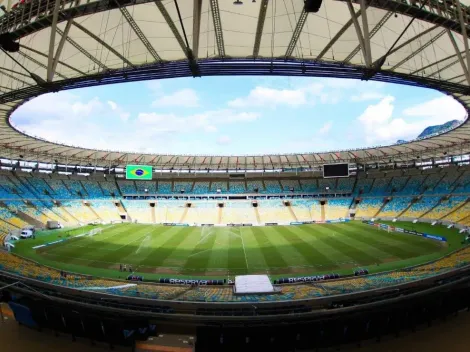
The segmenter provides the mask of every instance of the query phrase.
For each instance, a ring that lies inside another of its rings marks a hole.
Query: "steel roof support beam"
[[[175,37],[175,38],[180,46],[186,57],[188,57],[188,49],[185,44],[184,40],[175,25],[171,17],[165,7],[161,1],[155,1],[155,3],[160,12],[164,18],[171,31]]]
[[[47,66],[41,62],[37,60],[29,55],[25,53],[20,50],[19,52],[18,50],[18,54],[22,55],[24,57],[37,65],[47,70]],[[67,79],[67,77],[62,74],[58,73],[57,74],[58,76],[64,79]]]
[[[361,9],[359,9],[345,24],[338,32],[330,41],[317,57],[316,60],[320,60],[344,33],[353,23],[353,18],[357,19],[360,15],[361,13]],[[357,47],[360,48],[360,46]]]
[[[51,72],[48,72],[48,81],[52,81],[54,75],[56,71],[57,65],[64,46],[66,40],[68,36],[69,31],[71,27],[72,21],[72,19],[69,19],[67,23],[57,49],[56,52],[55,56],[53,59]],[[53,31],[56,32],[56,30]]]
[[[289,43],[285,54],[285,58],[290,58],[296,46],[303,29],[304,26],[306,22],[308,15],[304,8],[303,8],[292,35],[291,39]]]
[[[135,33],[144,45],[148,51],[157,62],[163,61],[151,44],[144,34],[131,15],[127,9],[127,8],[123,7],[119,7],[121,13],[127,21]]]
[[[68,42],[73,46],[85,56],[93,62],[104,70],[108,70],[108,68],[102,63],[76,42],[59,29],[57,29],[57,31],[62,37],[66,37],[67,42]],[[81,74],[85,75],[85,72]]]
[[[429,46],[436,41],[442,36],[445,34],[446,30],[442,30],[441,32],[434,36],[427,42],[409,55],[402,60],[391,68],[392,71],[399,67],[403,64],[408,61],[412,58],[414,57]]]
[[[413,75],[419,72],[424,71],[429,68],[439,64],[453,58],[457,56],[457,54],[453,54],[444,58],[432,63],[414,71],[409,74],[412,75]],[[464,55],[465,51],[464,51],[459,52]]]
[[[460,2],[460,0],[456,0],[455,2],[458,14],[459,20],[461,27],[464,46],[466,54],[467,64],[467,72],[470,68],[470,55],[469,51],[468,40],[466,24],[464,20],[463,13]]]
[[[135,67],[131,62],[116,50],[96,35],[90,31],[85,27],[75,21],[73,21],[73,25],[85,33],[103,46],[119,58],[126,64],[130,67]]]
[[[347,4],[355,29],[360,45],[363,55],[364,58],[366,62],[366,66],[370,68],[370,64],[368,64],[368,56],[366,52],[364,40],[361,29],[358,22],[357,18],[355,16],[354,8],[353,8],[351,0],[347,0]],[[363,15],[363,11],[361,11],[361,16]]]
[[[446,31],[455,50],[462,69],[464,73],[468,83],[470,84],[470,75],[468,69],[460,52],[458,46],[452,33],[447,29]],[[469,52],[467,51],[466,51],[467,53]],[[468,55],[467,58],[468,60]]]
[[[193,27],[192,44],[192,48],[194,59],[197,60],[198,56],[199,49],[200,31],[201,22],[202,4],[202,0],[193,0]]]
[[[369,35],[369,38],[372,39],[374,35],[378,32],[393,14],[394,13],[390,11],[385,14],[385,15],[377,24],[372,30]],[[360,51],[360,45],[358,45],[346,58],[346,59],[342,62],[347,63]]]
[[[421,37],[426,34],[429,33],[435,29],[441,27],[438,25],[434,25],[436,26],[431,27],[424,31],[414,36],[403,43],[396,47],[388,53],[387,57],[389,57],[394,53],[398,51],[404,47],[408,45]],[[373,64],[377,63],[378,60],[376,60]]]
[[[260,45],[264,27],[265,20],[267,12],[267,8],[269,3],[269,0],[262,0],[260,5],[260,9],[258,17],[257,26],[253,51],[253,56],[254,58],[258,57]]]
[[[221,19],[219,7],[218,0],[210,0],[210,4],[211,12],[213,20],[214,27],[216,40],[219,56],[220,57],[225,57],[225,50],[223,34]]]
[[[361,16],[363,27],[363,38],[365,46],[366,58],[366,65],[369,67],[373,66],[372,65],[372,58],[370,42],[369,27],[368,25],[367,12],[365,0],[360,0]]]
[[[20,44],[20,48],[21,47],[41,56],[47,58],[47,55],[33,48],[29,47],[25,45]],[[59,60],[58,63],[80,74],[81,75],[86,75],[86,73],[75,68],[62,61]],[[64,33],[58,28],[57,27],[57,31],[60,35],[60,33]]]
[[[432,77],[449,68],[453,66],[460,61],[458,59],[451,62],[443,67],[442,67],[438,70],[432,73],[425,77]]]
[[[52,81],[54,74],[53,69],[54,51],[56,31],[58,19],[58,15],[60,8],[61,0],[55,0],[55,3],[53,11],[53,17],[52,21],[51,28],[49,43],[49,49],[47,69],[47,81],[50,82]]]

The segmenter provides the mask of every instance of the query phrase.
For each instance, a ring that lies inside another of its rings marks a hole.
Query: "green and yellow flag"
[[[126,170],[126,179],[133,180],[152,180],[152,168],[151,166],[141,165],[127,165]]]

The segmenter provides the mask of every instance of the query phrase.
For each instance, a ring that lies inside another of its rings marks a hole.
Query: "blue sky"
[[[341,79],[295,78],[291,77],[204,77],[130,83],[90,88],[44,95],[29,102],[15,112],[11,121],[17,128],[29,134],[65,144],[110,150],[183,154],[217,154],[221,155],[308,152],[355,148],[393,143],[400,139],[408,140],[415,137],[427,126],[465,117],[465,110],[454,100],[433,90],[388,84]]]

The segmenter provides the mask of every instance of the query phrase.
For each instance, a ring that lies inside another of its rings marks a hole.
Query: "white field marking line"
[[[210,227],[207,234],[203,234],[203,229],[201,232],[201,237],[199,241],[197,242],[195,246],[196,246],[205,240],[211,235],[214,234],[215,231],[211,231]]]
[[[245,245],[244,244],[244,240],[241,232],[241,228],[238,228],[239,233],[239,237],[241,238],[244,254],[246,265],[247,270],[249,269],[246,253]]]
[[[188,258],[193,256],[198,255],[205,252],[210,251],[213,249],[211,248],[209,249],[208,249],[192,254],[188,256]]]

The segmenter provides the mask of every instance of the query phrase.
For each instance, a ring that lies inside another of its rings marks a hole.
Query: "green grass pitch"
[[[447,236],[448,244],[406,234],[392,233],[358,222],[336,224],[319,224],[296,226],[250,227],[172,227],[143,224],[119,224],[102,226],[102,233],[91,237],[86,236],[36,250],[31,247],[55,240],[87,232],[89,227],[67,230],[46,231],[37,235],[36,239],[20,240],[15,249],[16,253],[45,265],[69,271],[115,278],[124,278],[126,274],[119,272],[119,263],[131,265],[135,273],[149,279],[156,279],[160,277],[199,277],[224,278],[242,274],[266,273],[273,277],[279,277],[331,273],[350,274],[355,268],[366,267],[372,272],[384,271],[417,264],[438,258],[453,250],[458,249],[463,238],[455,229],[450,230],[442,226],[432,227],[427,224],[402,223],[403,227],[414,228],[419,231]]]

